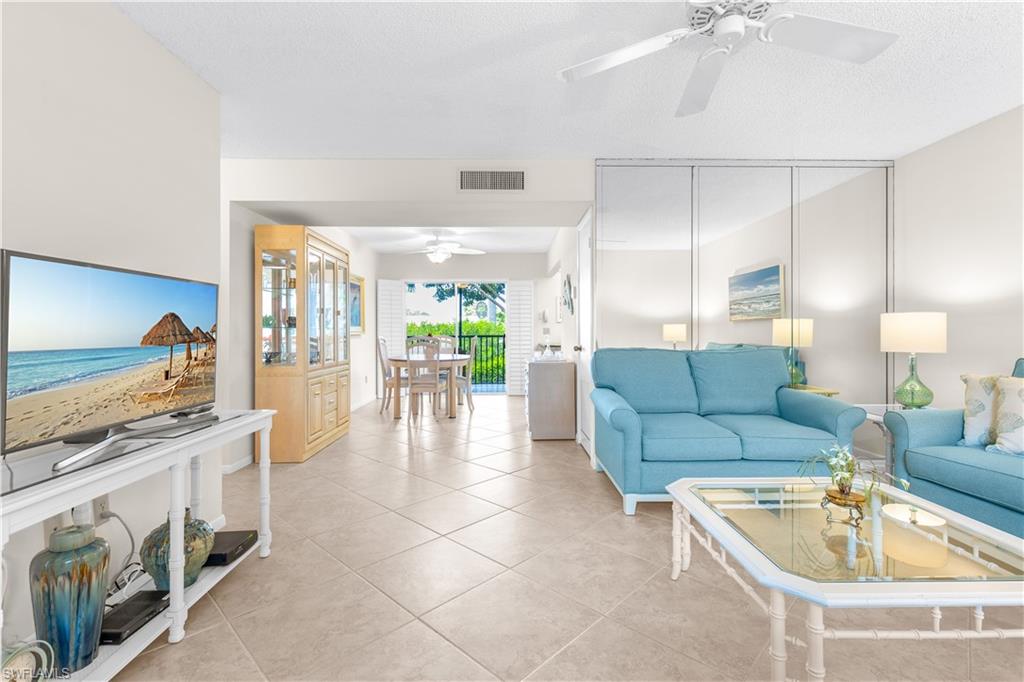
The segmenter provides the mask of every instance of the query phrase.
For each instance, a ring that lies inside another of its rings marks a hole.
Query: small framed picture
[[[365,333],[365,282],[364,278],[353,274],[350,276],[349,291],[349,298],[350,332],[353,336]]]

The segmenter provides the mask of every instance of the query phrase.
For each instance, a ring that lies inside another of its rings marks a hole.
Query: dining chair
[[[459,397],[459,403],[462,403],[463,394],[471,412],[475,409],[472,397],[472,383],[473,369],[477,352],[478,336],[472,336],[470,344],[469,360],[465,367],[465,372],[461,374],[456,375],[456,386]]]
[[[396,369],[390,362],[389,358],[387,342],[384,336],[378,337],[377,352],[382,374],[384,394],[381,401],[380,413],[383,413],[390,405],[396,390],[400,391],[403,387],[407,385],[407,379],[403,377],[401,368]]]
[[[422,396],[426,394],[431,397],[432,409],[436,415],[439,399],[439,395],[445,391],[445,384],[441,374],[440,359],[436,345],[427,343],[424,347],[427,352],[410,352],[408,363],[408,386],[410,398],[409,403],[410,416],[416,416],[422,409]]]

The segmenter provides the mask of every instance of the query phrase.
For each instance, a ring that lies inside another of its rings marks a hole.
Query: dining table
[[[447,394],[448,418],[457,418],[457,392],[456,373],[458,369],[467,365],[471,359],[470,354],[452,353],[441,353],[436,357],[441,370],[447,370]],[[408,368],[410,361],[425,361],[429,358],[425,353],[405,352],[388,355],[388,360],[397,373],[401,374],[403,368]],[[400,419],[402,414],[401,383],[394,392],[393,405],[393,413],[394,419]]]

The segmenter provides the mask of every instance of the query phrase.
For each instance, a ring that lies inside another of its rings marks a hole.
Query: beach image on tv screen
[[[216,285],[11,255],[9,263],[6,394],[4,450],[12,450],[161,413],[213,402],[216,353]]]

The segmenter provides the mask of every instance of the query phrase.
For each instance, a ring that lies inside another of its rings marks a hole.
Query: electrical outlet
[[[50,535],[55,531],[65,526],[64,517],[62,513],[49,518],[43,523],[44,545],[48,545]]]
[[[109,495],[105,494],[98,497],[93,500],[93,515],[95,526],[99,526],[107,522],[109,519],[104,517],[103,514],[110,511],[110,506]]]

